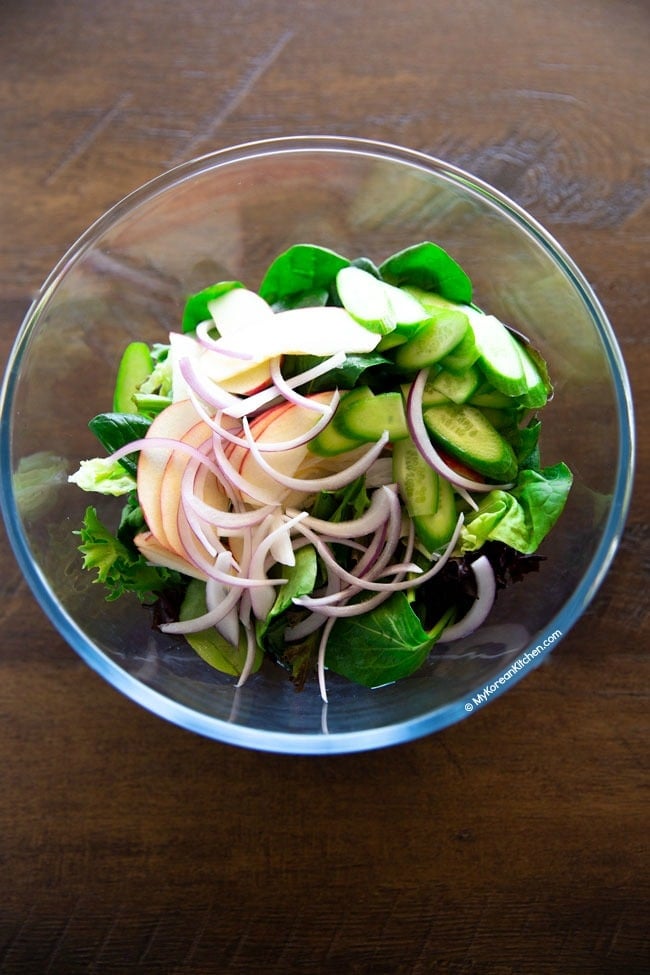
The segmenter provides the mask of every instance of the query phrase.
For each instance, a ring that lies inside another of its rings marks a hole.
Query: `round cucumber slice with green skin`
[[[356,438],[358,442],[373,442],[379,439],[384,431],[388,432],[390,441],[399,441],[409,436],[402,393],[392,391],[352,401],[348,400],[339,404],[335,418],[336,429],[346,436]]]
[[[429,316],[424,308],[415,298],[398,288],[381,281],[372,274],[360,267],[350,266],[341,269],[336,275],[336,286],[339,298],[343,306],[350,315],[370,330],[385,335],[397,329],[407,333],[411,330],[427,320]]]
[[[394,359],[400,368],[417,370],[437,363],[452,351],[463,338],[469,326],[468,318],[463,312],[451,310],[441,310],[428,323],[420,327],[415,336],[405,344],[397,348]]]
[[[461,376],[465,371],[473,367],[479,358],[479,351],[477,347],[473,331],[470,322],[470,326],[461,340],[455,348],[442,360],[441,365],[450,372]]]
[[[149,346],[143,342],[136,341],[129,344],[124,351],[118,367],[113,399],[113,411],[123,413],[133,413],[136,407],[133,398],[139,387],[153,371],[154,365]]]
[[[431,436],[451,454],[472,469],[489,478],[499,481],[510,481],[516,478],[518,468],[517,459],[511,446],[486,418],[480,409],[466,405],[432,406],[423,413],[426,426]]]
[[[394,443],[392,457],[393,476],[399,488],[410,517],[434,514],[438,508],[439,490],[439,477],[424,459],[412,440],[405,439]]]
[[[466,402],[481,384],[482,378],[478,370],[471,366],[463,374],[456,374],[444,368],[432,379],[433,387],[443,394],[449,399],[458,404]]]
[[[510,396],[518,396],[527,391],[528,385],[518,343],[501,321],[492,315],[474,314],[471,317],[471,326],[479,354],[478,361],[486,376],[496,389]]]
[[[451,539],[456,526],[457,516],[454,491],[450,483],[435,472],[432,472],[438,483],[438,504],[434,513],[413,516],[413,522],[416,534],[428,552],[432,553],[446,546]]]
[[[527,388],[521,398],[522,404],[527,407],[533,409],[541,408],[545,406],[548,398],[546,385],[542,376],[537,366],[525,347],[518,343],[518,350],[522,361]]]
[[[368,386],[360,386],[347,391],[342,396],[331,422],[314,438],[309,443],[309,449],[314,453],[320,456],[335,456],[357,448],[360,442],[357,438],[352,437],[341,430],[340,425],[341,409],[360,401],[370,400],[375,397]]]

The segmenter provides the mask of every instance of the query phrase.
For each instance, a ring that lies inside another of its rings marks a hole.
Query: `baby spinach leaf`
[[[258,292],[275,310],[279,310],[297,307],[308,294],[328,292],[339,270],[351,264],[348,259],[327,248],[309,244],[296,244],[278,256],[267,269]]]
[[[211,318],[208,303],[236,288],[243,288],[243,284],[237,281],[222,281],[209,286],[201,291],[188,297],[184,309],[182,319],[182,332],[186,333],[194,331],[199,323]]]
[[[363,474],[346,486],[335,491],[322,491],[317,495],[312,507],[312,515],[317,518],[326,520],[332,523],[356,519],[364,513],[370,502],[366,488],[365,476]]]
[[[265,620],[258,621],[257,630],[258,643],[262,641],[270,624],[287,610],[293,606],[293,599],[299,596],[310,594],[313,590],[315,585],[318,565],[316,552],[313,546],[307,545],[295,551],[295,566],[282,566],[283,577],[288,580],[279,589],[274,603]]]
[[[421,666],[429,653],[435,638],[426,632],[404,593],[398,591],[376,609],[360,616],[338,619],[331,632],[327,646],[326,665],[330,670],[366,687],[375,687],[396,681],[413,673]]]
[[[213,626],[200,632],[186,634],[185,638],[196,653],[207,663],[215,669],[232,676],[239,676],[242,672],[247,657],[247,641],[242,629],[237,648],[229,643]],[[191,579],[180,609],[179,619],[183,621],[195,618],[206,613],[207,609],[205,594],[206,586],[201,580]],[[261,666],[263,655],[259,649],[253,669],[253,673]]]
[[[472,285],[469,277],[456,261],[440,246],[431,242],[426,241],[407,248],[388,258],[379,268],[381,275],[387,282],[398,286],[406,284],[418,287],[426,291],[434,292],[451,301],[466,304],[470,304],[472,297]]]
[[[293,600],[297,596],[310,594],[317,584],[318,561],[314,547],[310,545],[296,551],[296,564],[292,567],[282,567],[283,575],[288,580],[279,590],[274,604],[266,619],[257,622],[256,633],[258,642],[270,656],[291,673],[291,677],[297,687],[302,687],[313,671],[317,657],[318,633],[313,633],[301,640],[289,643],[285,636],[286,627],[303,619],[306,611],[294,605]]]
[[[138,500],[137,491],[132,491],[126,498],[126,502],[122,510],[120,521],[116,534],[119,541],[133,552],[134,555],[139,553],[133,542],[134,537],[141,532],[148,530],[148,527]]]
[[[360,382],[360,377],[368,370],[378,367],[390,365],[390,360],[379,353],[371,352],[369,353],[353,353],[347,355],[341,365],[314,380],[306,386],[302,387],[302,391],[310,395],[318,392],[330,390],[337,388],[341,390],[351,389]],[[322,357],[307,355],[286,356],[283,366],[283,372],[286,378],[296,375],[314,366],[322,361]]]
[[[96,416],[90,420],[88,426],[97,437],[108,453],[112,453],[129,443],[144,437],[151,423],[151,419],[140,414],[112,413],[104,413]],[[119,462],[127,472],[135,476],[137,465],[137,451],[121,459]]]

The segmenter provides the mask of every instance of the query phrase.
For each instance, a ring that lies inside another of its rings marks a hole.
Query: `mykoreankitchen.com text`
[[[490,696],[496,693],[510,680],[519,673],[529,664],[542,655],[545,651],[562,637],[562,632],[558,629],[551,633],[532,649],[528,650],[512,663],[508,669],[504,671],[502,675],[486,686],[464,705],[466,713],[472,712],[474,708],[486,703]]]

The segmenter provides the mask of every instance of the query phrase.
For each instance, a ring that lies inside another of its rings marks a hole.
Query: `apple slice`
[[[168,354],[171,365],[172,381],[172,397],[175,402],[189,399],[189,390],[186,382],[180,371],[180,359],[188,358],[196,362],[201,358],[203,349],[192,335],[170,332],[169,337],[170,350]]]
[[[213,300],[208,302],[208,309],[214,321],[220,336],[226,339],[236,333],[251,322],[269,320],[275,316],[271,307],[260,295],[253,291],[245,288],[235,288]]]
[[[253,437],[258,440],[267,426],[276,422],[283,413],[292,408],[292,404],[288,402],[281,402],[270,407],[252,419],[249,425]],[[237,471],[241,471],[242,464],[249,452],[243,433],[241,434],[242,446],[229,442],[225,444],[224,451],[229,461]]]
[[[243,322],[240,328],[216,340],[214,349],[206,350],[201,359],[201,366],[212,380],[221,384],[275,357],[287,354],[307,354],[326,357],[343,350],[347,352],[371,352],[382,338],[361,325],[344,309],[331,306],[318,306],[292,309],[274,314],[270,318],[264,316]],[[255,357],[238,359],[234,353]],[[219,346],[228,354],[219,354]]]
[[[152,564],[166,567],[198,579],[206,580],[207,576],[199,569],[177,554],[170,551],[162,545],[151,532],[142,532],[134,537],[134,543],[142,555]]]
[[[223,357],[217,354],[218,365],[215,370],[214,354],[209,349],[205,349],[199,359],[200,367],[207,377],[218,384],[228,392],[239,395],[249,395],[267,387],[272,383],[270,359],[265,359],[264,361],[251,363],[251,359],[245,360],[231,359],[229,363],[238,365],[239,370],[224,378],[215,378],[215,372],[219,373],[223,371]]]
[[[172,453],[171,449],[161,448],[143,449],[139,456],[137,472],[137,483],[138,499],[149,529],[163,547],[170,548],[169,540],[165,530],[161,505],[161,497],[164,477],[168,476],[167,467]],[[202,423],[190,400],[182,400],[170,405],[154,419],[147,433],[147,437],[157,437],[175,440],[184,440],[190,430]],[[203,440],[210,434],[209,428],[204,424]],[[183,469],[189,458],[187,454],[182,459]]]
[[[271,414],[266,423],[250,427],[257,444],[278,443],[290,440],[307,432],[315,425],[320,415],[314,410],[292,403],[275,407],[261,415],[259,419],[267,414]],[[244,478],[264,491],[265,494],[276,497],[279,502],[288,495],[288,489],[281,485],[269,474],[261,468],[249,450],[245,448],[236,447],[237,455],[230,458],[234,466],[239,465],[238,470]],[[286,450],[269,452],[265,456],[269,463],[279,472],[294,477],[309,452],[308,444]],[[329,404],[334,394],[330,390],[309,397],[317,403]]]
[[[175,451],[169,455],[160,484],[160,492],[159,503],[161,515],[161,524],[169,549],[182,556],[186,554],[180,537],[179,528],[181,489],[182,479],[190,459],[190,454],[180,451]],[[185,444],[194,447],[201,447],[207,440],[211,439],[212,432],[205,422],[199,419],[181,438]]]

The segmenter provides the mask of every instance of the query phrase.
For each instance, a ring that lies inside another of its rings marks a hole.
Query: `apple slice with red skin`
[[[170,448],[156,447],[140,451],[137,472],[137,484],[138,498],[148,528],[162,546],[182,554],[178,539],[177,516],[182,475],[190,459],[190,454]],[[182,400],[170,405],[154,419],[146,434],[147,438],[160,438],[186,442],[198,447],[212,434],[210,429],[199,417],[190,400]]]
[[[240,328],[228,328],[228,334],[216,339],[213,347],[203,349],[198,360],[205,375],[228,392],[249,393],[270,384],[270,360],[286,354],[309,354],[323,357],[330,356],[344,349],[350,352],[370,352],[377,346],[382,336],[366,329],[342,308],[331,305],[290,309],[269,315],[263,313],[244,319]],[[170,334],[170,343],[173,355],[186,355],[188,336],[182,336],[180,341]],[[237,300],[236,289],[232,294],[232,302]]]
[[[186,575],[203,580],[207,579],[207,575],[184,558],[164,547],[151,532],[142,532],[134,537],[134,542],[137,548],[147,561],[153,564],[176,570]]]
[[[268,408],[250,420],[248,425],[256,442],[269,425],[276,422],[283,413],[292,408],[293,404],[283,401]],[[230,442],[225,443],[224,450],[226,456],[234,468],[240,473],[244,460],[250,452],[243,433],[239,434],[242,442],[241,446]],[[314,423],[318,417],[314,411]]]
[[[273,413],[263,426],[255,427],[251,424],[251,433],[259,445],[289,441],[307,432],[318,422],[319,413],[305,406],[291,403],[273,408],[265,413]],[[288,489],[279,484],[271,475],[262,469],[250,450],[236,447],[237,455],[231,457],[231,461],[244,478],[261,489],[266,494],[277,497],[278,501],[282,501],[288,493]],[[309,451],[308,443],[288,450],[267,452],[265,458],[273,468],[284,475],[295,476]],[[334,394],[331,390],[308,397],[319,404],[329,404]]]

